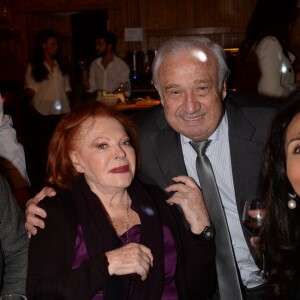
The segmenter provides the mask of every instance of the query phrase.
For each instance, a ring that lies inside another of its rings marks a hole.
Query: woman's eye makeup
[[[293,139],[295,140],[291,140],[287,145],[287,153],[294,154],[300,154],[300,140],[298,139]]]
[[[99,143],[98,145],[97,143],[97,148],[101,150],[103,150],[107,148],[108,148],[108,144],[106,143]],[[122,145],[131,147],[132,145],[131,141],[130,140],[129,138],[128,140],[122,141],[120,144]]]
[[[101,149],[106,149],[107,148],[107,144],[105,143],[100,143],[102,144],[98,144],[97,148],[103,150]]]
[[[294,147],[293,152],[299,154],[300,154],[300,145],[298,145]]]
[[[126,140],[122,143],[126,146],[131,146],[132,145],[130,140],[128,139],[129,140]]]

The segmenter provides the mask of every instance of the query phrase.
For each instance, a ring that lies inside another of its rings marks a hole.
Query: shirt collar
[[[51,71],[50,67],[46,61],[44,61],[44,64],[49,71]],[[54,68],[55,69],[58,65],[58,64],[56,60],[54,60],[54,65],[55,63]]]
[[[223,115],[222,119],[218,126],[211,136],[207,139],[212,140],[212,145],[215,141],[226,140],[228,139],[228,120],[226,112]],[[190,142],[192,140],[188,138],[181,134],[180,135],[182,144],[186,144]]]
[[[98,57],[97,61],[96,59],[97,63],[102,65],[102,60],[103,58],[102,57]],[[110,63],[114,62],[115,60],[115,56],[113,53],[113,58],[111,62]]]

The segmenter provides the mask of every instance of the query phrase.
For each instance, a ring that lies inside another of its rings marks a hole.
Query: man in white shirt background
[[[93,93],[99,90],[111,93],[115,92],[121,85],[126,86],[130,86],[130,70],[127,64],[122,59],[118,57],[115,53],[117,42],[117,38],[115,34],[109,31],[97,34],[96,41],[96,50],[99,56],[99,57],[91,62],[88,75],[87,69],[82,72],[82,78],[83,84],[87,92]],[[130,91],[126,91],[126,96],[130,95]]]

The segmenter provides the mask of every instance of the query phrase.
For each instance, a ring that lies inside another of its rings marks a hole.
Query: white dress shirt
[[[68,75],[63,75],[57,63],[52,72],[49,67],[47,63],[44,63],[49,71],[48,78],[40,82],[35,81],[31,74],[32,70],[32,66],[29,64],[27,68],[25,79],[25,88],[29,88],[35,91],[32,101],[33,107],[40,113],[44,115],[57,114],[61,114],[66,113],[70,111],[69,101],[66,92],[71,91],[70,83]]]
[[[291,63],[296,58],[289,52],[290,59],[284,55],[282,47],[279,42],[276,38],[272,36],[268,36],[263,39],[258,45],[255,49],[261,73],[258,83],[258,91],[260,94],[276,98],[281,97],[286,97],[295,87],[295,78],[293,68]]]
[[[248,248],[242,229],[237,209],[234,186],[233,181],[228,133],[228,126],[227,115],[225,114],[221,122],[216,130],[209,138],[212,141],[206,151],[206,153],[211,163],[213,169],[223,206],[232,242],[232,244],[235,256],[240,272],[243,283],[248,289],[259,285],[264,282],[261,276],[258,275],[258,269]],[[185,165],[189,176],[191,177],[201,186],[197,173],[196,166],[196,162],[197,154],[189,143],[191,140],[186,137],[181,135],[181,144],[183,152]]]
[[[119,87],[121,83],[125,83],[130,84],[130,70],[127,64],[123,60],[118,57],[114,55],[112,60],[105,69],[102,63],[102,57],[98,58],[91,63],[89,73],[89,80],[90,88],[88,92],[92,93],[98,90],[109,92],[113,92]]]
[[[28,186],[30,186],[29,179],[27,174],[26,167],[24,151],[23,146],[18,142],[15,129],[13,128],[13,124],[10,116],[3,114],[3,105],[1,95],[0,96],[0,167],[2,174],[9,182],[13,190]]]

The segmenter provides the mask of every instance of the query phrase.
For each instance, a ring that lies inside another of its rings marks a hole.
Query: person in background
[[[28,254],[28,246],[29,240],[27,237],[26,230],[24,225],[25,221],[24,213],[19,208],[11,192],[9,185],[2,175],[0,175],[0,295],[19,294],[25,295]]]
[[[32,55],[27,68],[25,79],[25,90],[29,97],[30,97],[32,106],[42,115],[54,115],[66,113],[70,111],[70,106],[68,93],[71,91],[70,82],[68,74],[68,68],[66,63],[59,53],[58,40],[59,37],[57,33],[49,29],[45,29],[40,31],[37,35]]]
[[[255,7],[247,27],[245,39],[240,46],[237,58],[237,89],[243,92],[260,94],[272,99],[283,100],[295,87],[295,78],[292,64],[295,58],[293,54],[288,51],[288,40],[289,32],[294,22],[297,15],[297,0],[258,0]]]
[[[194,181],[186,176],[175,177],[167,191],[173,194],[169,199],[158,187],[142,185],[135,176],[136,163],[137,142],[136,133],[128,118],[112,108],[93,101],[75,109],[64,117],[57,126],[50,144],[48,162],[49,182],[57,187],[57,196],[40,201],[40,207],[46,210],[45,229],[40,230],[30,241],[27,286],[27,295],[29,299],[152,299],[156,300],[167,299],[205,300],[210,296],[214,284],[215,272],[214,258],[215,250],[214,239],[207,240],[202,238],[201,233],[206,227],[211,225],[200,191]],[[173,204],[180,206],[190,226],[186,229],[181,221],[181,215]]]
[[[0,172],[6,179],[8,181],[16,199],[20,207],[25,211],[26,205],[27,200],[31,198],[30,182],[27,174],[25,158],[23,146],[18,142],[15,129],[14,129],[11,117],[3,113],[3,104],[1,94],[0,95]]]
[[[24,140],[24,145],[27,162],[27,166],[29,175],[32,185],[34,191],[38,190],[44,183],[45,174],[46,154],[49,141],[58,122],[62,115],[70,111],[70,103],[69,98],[71,90],[67,63],[59,52],[59,44],[58,46],[59,37],[57,33],[49,29],[45,29],[38,32],[32,54],[26,71],[25,80],[25,91],[29,99],[31,105],[23,116],[24,130],[26,137]]]
[[[226,82],[229,72],[222,47],[203,36],[171,39],[162,44],[157,53],[153,63],[153,81],[161,97],[162,105],[152,110],[145,111],[135,116],[135,120],[138,126],[141,155],[141,170],[138,176],[143,183],[156,185],[163,189],[173,183],[172,178],[181,175],[190,175],[204,191],[207,176],[199,177],[196,166],[198,156],[191,143],[212,140],[206,151],[207,156],[211,163],[220,199],[212,199],[204,196],[206,206],[212,207],[213,201],[221,201],[220,217],[210,218],[216,230],[216,240],[223,235],[230,236],[229,245],[216,241],[217,255],[224,249],[230,253],[222,259],[231,265],[233,272],[224,274],[221,265],[217,263],[218,287],[213,299],[232,300],[233,278],[238,280],[234,282],[236,295],[234,299],[259,300],[264,292],[264,281],[254,260],[255,249],[250,242],[251,235],[242,225],[242,211],[246,200],[256,198],[259,192],[261,166],[260,157],[262,148],[272,119],[277,110],[275,104],[264,103],[255,97],[241,96],[235,93],[227,94]],[[50,191],[45,190],[31,200],[27,208],[27,228],[33,234],[37,232],[35,226],[44,226],[43,221],[35,215],[45,217],[45,212],[35,205]],[[212,212],[208,209],[210,216]]]
[[[83,70],[82,75],[82,80],[85,88],[89,93],[93,93],[97,91],[102,91],[110,93],[120,90],[121,92],[125,92],[128,97],[130,94],[130,70],[127,64],[120,58],[115,54],[117,43],[117,38],[115,34],[111,32],[107,31],[97,35],[96,40],[96,50],[99,57],[92,62],[89,69],[89,73],[85,70]]]
[[[287,104],[280,111],[274,120],[271,129],[264,151],[263,160],[263,187],[262,198],[265,202],[266,210],[266,214],[260,232],[258,243],[258,247],[260,259],[264,262],[263,274],[268,281],[268,288],[267,299],[295,300],[300,299],[300,203],[299,199],[300,193],[300,150],[300,89],[289,96]]]

